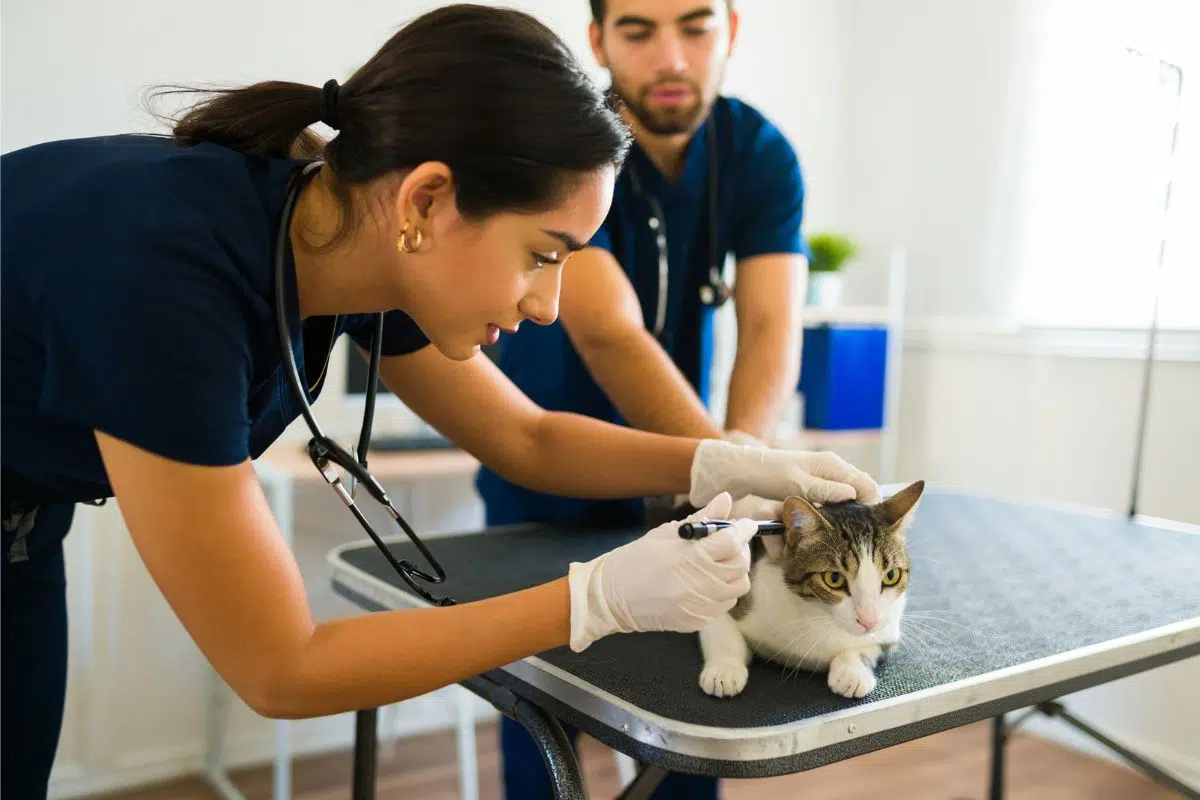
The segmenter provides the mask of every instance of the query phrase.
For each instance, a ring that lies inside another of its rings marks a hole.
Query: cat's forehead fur
[[[789,539],[782,554],[786,573],[797,573],[796,579],[807,573],[829,570],[839,571],[851,575],[855,574],[860,560],[867,558],[892,566],[908,568],[909,564],[902,527],[886,521],[875,507],[852,503],[822,506],[817,511],[824,523],[808,530],[802,535]]]
[[[785,577],[789,583],[798,583],[814,573],[833,570],[852,578],[863,560],[870,559],[882,570],[898,567],[907,571],[910,565],[906,544],[906,535],[924,487],[924,481],[917,481],[885,501],[872,505],[863,505],[854,501],[817,507],[799,497],[790,498],[785,502],[783,517],[788,529],[785,546],[781,555]]]

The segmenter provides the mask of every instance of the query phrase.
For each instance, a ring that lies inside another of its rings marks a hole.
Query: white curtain
[[[1200,69],[1188,73],[1186,60],[1200,55],[1200,21],[1184,0],[1095,1],[1091,0],[1022,0],[1010,96],[1011,114],[1006,236],[1007,261],[1017,275],[1016,317],[1021,324],[1046,327],[1143,328],[1149,323],[1156,286],[1160,288],[1159,324],[1172,328],[1200,328],[1200,76]],[[1159,270],[1159,250],[1165,237],[1164,266]],[[1170,213],[1165,209],[1170,186]]]

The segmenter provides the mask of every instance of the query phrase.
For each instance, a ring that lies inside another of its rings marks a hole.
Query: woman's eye
[[[827,571],[822,574],[822,580],[828,588],[836,590],[844,587],[846,582],[845,577],[842,573],[834,571]]]
[[[897,568],[891,568],[883,575],[883,584],[886,586],[893,586],[899,583],[903,572]]]
[[[534,252],[532,254],[534,262],[535,268],[542,269],[547,266],[552,266],[560,263],[556,252],[549,255]]]

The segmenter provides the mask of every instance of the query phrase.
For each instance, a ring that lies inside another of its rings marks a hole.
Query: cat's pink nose
[[[857,617],[857,622],[864,630],[864,632],[868,632],[874,629],[878,624],[878,616],[867,616],[860,613]]]

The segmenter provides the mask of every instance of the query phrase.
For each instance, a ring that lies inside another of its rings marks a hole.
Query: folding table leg
[[[1133,767],[1139,770],[1150,779],[1163,786],[1172,789],[1188,800],[1200,800],[1200,792],[1193,789],[1148,760],[1120,744],[1087,723],[1072,714],[1060,703],[1056,701],[1040,703],[1038,709],[1044,714],[1061,720],[1105,746],[1123,758]]]
[[[352,795],[353,800],[373,800],[375,792],[377,757],[377,709],[372,708],[356,711]]]
[[[625,789],[617,800],[650,800],[653,794],[669,773],[666,769],[656,765],[642,765],[636,777]]]
[[[1004,715],[1002,714],[993,719],[992,732],[991,775],[991,784],[989,794],[990,800],[1002,800],[1004,795],[1005,748],[1007,736],[1007,728]]]
[[[541,753],[551,780],[555,800],[586,800],[581,774],[575,752],[560,723],[542,708],[519,696],[485,674],[462,681],[462,685],[494,706],[497,710],[521,724],[530,735]]]
[[[558,721],[542,709],[523,699],[517,698],[511,708],[512,715],[530,734],[541,752],[551,779],[555,800],[585,800],[581,774],[572,745]]]

